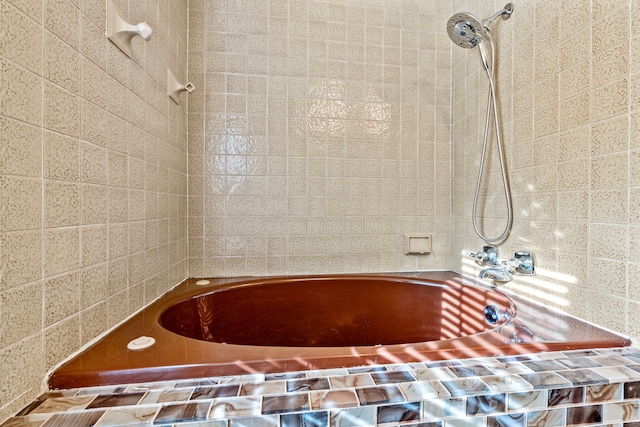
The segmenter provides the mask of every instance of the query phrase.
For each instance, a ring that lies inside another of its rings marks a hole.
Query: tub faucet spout
[[[491,280],[495,283],[496,282],[508,282],[512,280],[512,276],[511,272],[507,269],[503,267],[489,267],[480,271],[478,278],[482,279],[487,279]]]

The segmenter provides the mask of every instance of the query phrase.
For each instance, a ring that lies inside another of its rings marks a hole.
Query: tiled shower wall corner
[[[451,9],[448,2],[413,0],[269,0],[189,1],[189,79],[200,89],[189,96],[189,272],[191,276],[237,276],[259,274],[391,271],[450,267],[450,123],[451,51],[444,25]],[[432,233],[434,253],[424,256],[404,256],[404,233]]]
[[[492,34],[497,44],[496,71],[504,141],[515,214],[513,230],[508,240],[500,247],[503,259],[512,257],[515,251],[528,250],[537,257],[537,275],[530,278],[518,277],[506,288],[624,334],[640,337],[640,214],[640,0],[548,1],[515,0],[513,18],[494,22]],[[452,236],[453,270],[476,275],[479,267],[461,254],[463,249],[478,251],[482,245],[471,227],[471,209],[481,148],[488,90],[488,81],[477,51],[454,47],[452,79],[453,232]],[[497,160],[494,149],[484,187],[480,212],[488,218],[482,225],[490,236],[498,236],[505,225],[505,211]],[[456,1],[452,2],[455,11],[471,11],[483,18],[504,7],[504,2]]]
[[[166,67],[170,67],[179,78],[186,78],[187,1],[116,1],[126,18],[133,22],[145,21],[155,30],[149,43],[135,37],[131,60],[105,38],[105,0],[53,0],[33,1],[7,0],[0,3],[0,176],[0,361],[0,420],[12,414],[39,393],[44,373],[83,345],[186,277],[187,195],[186,158],[186,109],[171,102],[166,95]]]

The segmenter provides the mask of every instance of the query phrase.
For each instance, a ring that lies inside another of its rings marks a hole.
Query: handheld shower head
[[[447,24],[447,31],[449,36],[453,43],[464,48],[475,48],[485,33],[483,24],[472,14],[466,12],[462,12],[453,15],[449,20]]]
[[[508,3],[505,7],[497,12],[493,15],[481,21],[471,13],[465,12],[454,14],[449,20],[447,24],[447,31],[449,36],[453,43],[464,48],[475,48],[482,39],[488,37],[489,26],[500,16],[506,20],[512,15],[514,8],[512,3]]]

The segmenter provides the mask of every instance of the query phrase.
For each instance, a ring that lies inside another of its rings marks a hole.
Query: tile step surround
[[[259,374],[60,390],[52,390],[42,395],[12,418],[4,422],[0,427],[115,426],[134,426],[289,427],[407,426],[434,427],[542,427],[597,426],[640,427],[640,348],[619,348],[569,351],[512,356],[292,372],[277,374]]]

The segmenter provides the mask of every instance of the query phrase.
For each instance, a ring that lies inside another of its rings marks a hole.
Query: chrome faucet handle
[[[535,271],[533,257],[531,253],[522,251],[518,251],[513,258],[507,261],[502,261],[502,265],[520,274],[527,275],[534,275]]]
[[[482,251],[476,252],[477,253],[469,252],[466,254],[473,258],[474,258],[478,264],[483,265],[499,265],[498,249],[493,246],[483,246]]]

